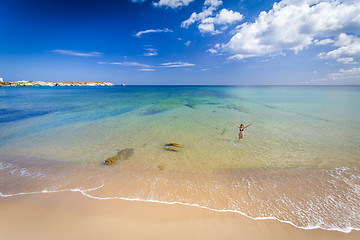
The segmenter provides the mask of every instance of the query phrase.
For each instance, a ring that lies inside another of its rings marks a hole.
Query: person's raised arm
[[[253,124],[250,124],[245,127],[244,128],[244,129],[252,125]]]
[[[237,125],[235,121],[233,121],[238,128],[240,128],[240,126],[238,124]]]

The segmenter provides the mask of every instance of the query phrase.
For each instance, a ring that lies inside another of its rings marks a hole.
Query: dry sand
[[[281,223],[275,220],[252,220],[236,213],[221,213],[195,207],[179,205],[170,205],[158,203],[140,202],[121,200],[99,200],[88,198],[77,192],[62,192],[58,193],[42,193],[4,198],[0,198],[0,240],[35,239],[55,239],[85,239],[89,240],[94,239],[195,239],[305,239],[360,239],[360,231],[353,231],[349,233],[343,233],[334,231],[316,230],[302,230],[285,223]]]

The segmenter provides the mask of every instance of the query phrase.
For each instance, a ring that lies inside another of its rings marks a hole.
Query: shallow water
[[[360,229],[360,108],[360,87],[347,86],[333,87],[214,87],[189,86],[175,87],[128,86],[124,87],[46,87],[0,88],[0,195],[4,197],[22,193],[79,189],[88,196],[101,199],[120,198],[190,204],[217,210],[238,212],[253,218],[274,218],[302,228],[322,228],[347,232],[353,229]],[[103,161],[125,148],[134,148],[134,154],[130,159],[108,166],[101,165]],[[253,125],[245,130],[245,140],[237,140],[238,130],[232,121]],[[185,146],[182,152],[169,152],[164,149],[164,144],[172,142],[180,143]]]

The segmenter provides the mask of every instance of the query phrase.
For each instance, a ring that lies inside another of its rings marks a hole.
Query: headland
[[[57,86],[114,86],[114,84],[113,83],[105,82],[96,82],[92,81],[82,82],[61,82],[55,83],[47,81],[30,81],[20,80],[22,81],[10,82],[0,82],[0,86],[7,87],[14,86],[18,87],[19,86],[52,86],[50,87]]]

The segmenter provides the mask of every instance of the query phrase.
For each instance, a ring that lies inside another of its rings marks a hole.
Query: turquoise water
[[[6,197],[25,193],[79,189],[88,196],[100,199],[120,198],[170,203],[176,202],[204,207],[215,210],[239,212],[255,219],[272,218],[287,222],[301,228],[322,228],[347,232],[353,229],[360,229],[360,113],[360,86],[285,87],[153,86],[109,87],[34,87],[0,88],[0,195]],[[134,155],[128,160],[119,162],[111,166],[105,166],[100,163],[125,148],[134,148]],[[180,152],[169,152],[164,149],[164,144],[172,142],[181,143],[185,148]],[[245,140],[238,140],[238,130],[233,122],[253,125],[245,130]]]

